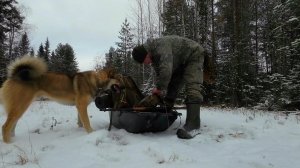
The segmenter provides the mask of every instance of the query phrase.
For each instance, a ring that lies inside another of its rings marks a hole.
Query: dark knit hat
[[[147,54],[147,50],[145,49],[143,45],[139,45],[139,46],[134,47],[132,52],[132,56],[134,60],[140,63],[143,63],[145,58]]]

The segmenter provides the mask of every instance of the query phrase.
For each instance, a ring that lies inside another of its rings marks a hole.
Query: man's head
[[[144,63],[144,61],[147,55],[148,54],[146,49],[145,49],[143,45],[139,45],[139,46],[134,47],[132,53],[132,55],[133,59],[139,63]]]

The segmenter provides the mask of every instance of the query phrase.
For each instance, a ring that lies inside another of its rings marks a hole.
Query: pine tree
[[[61,66],[59,60],[57,60],[55,53],[55,51],[52,51],[51,54],[48,67],[49,71],[55,72],[56,71],[60,71],[55,69],[57,69],[57,67]]]
[[[116,50],[122,62],[123,68],[122,73],[127,74],[131,73],[130,72],[130,68],[132,63],[131,55],[131,51],[134,45],[133,42],[133,35],[131,32],[131,28],[129,23],[126,18],[122,25],[121,31],[119,33],[120,35],[118,36],[121,41],[116,43],[118,47]]]
[[[45,59],[45,52],[43,44],[41,42],[41,46],[40,44],[39,48],[37,52],[37,56],[41,58]]]
[[[26,32],[22,35],[21,40],[19,44],[19,48],[18,46],[20,56],[23,56],[28,54],[30,50],[30,43]]]
[[[78,72],[79,68],[78,70],[78,64],[76,60],[75,54],[73,49],[69,44],[65,44],[64,48],[65,48],[64,64],[68,66],[66,66],[66,71],[64,72],[67,72],[69,74],[73,74],[77,72]]]
[[[163,21],[164,27],[165,25],[165,30],[163,33],[163,35],[177,35],[186,37],[186,27],[185,23],[187,22],[187,16],[186,12],[188,11],[188,7],[187,6],[186,1],[180,0],[170,0],[165,3],[165,9],[162,15]]]
[[[114,65],[115,60],[114,60],[116,57],[116,52],[114,48],[112,47],[110,47],[109,52],[105,54],[105,67],[107,68],[111,68],[115,67],[115,63]]]
[[[31,47],[30,52],[30,56],[33,56],[31,57],[35,56],[35,52],[33,47]]]
[[[48,39],[48,37],[45,42],[44,49],[44,58],[47,63],[49,62],[50,56],[50,43]]]
[[[55,50],[54,56],[52,53],[51,60],[51,66],[50,70],[55,72],[64,73],[71,75],[77,72],[78,70],[78,64],[76,60],[75,54],[73,48],[68,44],[64,44],[64,45],[60,43]]]

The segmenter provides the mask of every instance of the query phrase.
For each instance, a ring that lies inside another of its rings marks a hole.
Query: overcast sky
[[[115,46],[115,42],[119,41],[118,37],[121,26],[125,19],[130,17],[132,6],[132,0],[18,0],[19,4],[23,5],[27,8],[26,12],[26,23],[30,25],[29,37],[32,45],[36,51],[41,43],[44,43],[47,37],[49,38],[51,50],[53,50],[57,47],[58,43],[69,43],[74,49],[79,67],[80,71],[93,69],[95,63],[96,56],[103,56],[109,50],[110,46]]]

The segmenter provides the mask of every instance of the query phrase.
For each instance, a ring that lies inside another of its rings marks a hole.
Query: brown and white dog
[[[46,64],[43,59],[27,56],[21,58],[16,60],[8,66],[8,77],[0,89],[0,99],[7,113],[7,117],[6,121],[2,127],[2,131],[3,141],[8,144],[11,140],[11,136],[14,136],[14,131],[18,121],[27,109],[33,100],[38,97],[45,97],[62,104],[75,105],[77,109],[80,120],[78,124],[84,127],[87,132],[89,133],[93,131],[91,127],[87,111],[87,106],[95,97],[98,89],[101,88],[105,89],[109,87],[113,84],[119,84],[116,80],[111,78],[115,73],[111,70],[106,69],[95,71],[80,72],[73,75],[68,75],[60,73],[48,72]]]

